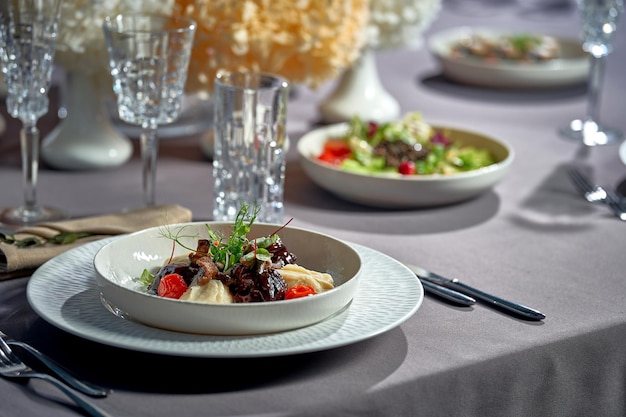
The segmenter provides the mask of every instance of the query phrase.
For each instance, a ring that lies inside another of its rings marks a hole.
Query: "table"
[[[300,167],[294,145],[289,153],[286,187],[286,217],[294,219],[291,225],[309,228],[376,249],[399,260],[413,262],[507,298],[538,308],[548,316],[542,323],[518,320],[481,305],[466,310],[427,296],[417,313],[397,328],[357,344],[311,354],[259,359],[198,359],[145,354],[90,342],[55,328],[37,316],[26,301],[27,278],[0,282],[0,330],[29,342],[85,378],[114,389],[112,394],[96,403],[115,416],[517,416],[626,416],[626,226],[605,209],[585,202],[575,193],[563,170],[572,160],[589,165],[597,182],[615,187],[626,179],[626,167],[619,158],[617,145],[584,149],[557,136],[557,127],[586,112],[585,86],[541,91],[493,91],[453,84],[444,79],[434,58],[425,50],[380,51],[377,56],[382,82],[401,104],[402,111],[420,110],[427,121],[474,130],[509,141],[517,154],[510,173],[493,191],[468,202],[447,207],[392,211],[363,207],[342,201],[313,185]],[[76,216],[112,212],[141,203],[139,159],[135,156],[127,165],[108,171],[78,173],[41,169],[39,187],[39,201],[63,207]],[[211,165],[201,152],[197,136],[162,141],[157,180],[157,201],[163,203],[178,203],[191,209],[196,220],[211,219]],[[459,25],[500,27],[578,37],[578,18],[573,7],[538,14],[525,12],[520,4],[507,2],[484,15],[464,13],[446,2],[443,12],[425,35]],[[74,416],[78,413],[57,390],[35,380],[24,386],[0,378],[0,416]],[[607,64],[606,85],[601,101],[603,121],[626,131],[625,102],[626,31],[621,31]],[[0,138],[0,207],[22,202],[18,141],[6,134]],[[299,87],[289,106],[289,133],[294,142],[318,122],[317,105],[333,87],[332,82],[315,91]]]

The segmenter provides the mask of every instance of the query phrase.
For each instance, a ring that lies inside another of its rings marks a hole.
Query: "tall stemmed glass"
[[[18,207],[4,209],[0,215],[0,223],[21,226],[35,223],[46,220],[56,220],[65,216],[59,209],[38,206],[36,195],[39,160],[39,131],[37,125],[38,119],[49,111],[48,95],[53,67],[53,59],[56,45],[57,31],[61,0],[3,0],[0,6],[0,63],[7,87],[6,103],[9,114],[22,122],[20,135],[24,196],[24,204]]]
[[[623,0],[577,0],[582,23],[582,41],[583,49],[590,54],[591,63],[588,86],[588,102],[587,113],[584,119],[573,120],[569,125],[560,129],[560,133],[567,138],[581,142],[588,146],[603,145],[618,142],[623,138],[623,132],[601,124],[599,120],[599,105],[601,89],[603,83],[606,57],[613,51],[613,43],[615,34],[620,16],[624,9]]]
[[[109,64],[113,82],[113,89],[117,98],[117,106],[120,119],[128,123],[141,126],[140,145],[144,201],[147,206],[155,205],[155,186],[158,151],[157,129],[159,125],[172,123],[179,115],[196,25],[194,21],[186,18],[152,14],[122,14],[111,17],[106,17],[103,25],[106,42],[109,54]]]

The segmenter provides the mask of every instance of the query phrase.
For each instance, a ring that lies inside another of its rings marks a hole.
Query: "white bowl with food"
[[[279,332],[303,327],[322,321],[347,307],[355,294],[361,273],[361,260],[356,250],[346,243],[327,235],[299,228],[253,223],[247,236],[249,241],[277,234],[285,254],[295,255],[290,261],[291,273],[286,273],[275,263],[263,263],[263,273],[273,272],[258,282],[273,283],[266,288],[249,286],[258,279],[242,273],[235,280],[234,267],[208,279],[207,257],[212,259],[208,251],[199,250],[201,241],[216,242],[214,233],[221,234],[226,242],[233,232],[234,223],[210,222],[193,222],[152,228],[120,237],[101,248],[94,257],[96,278],[104,305],[114,314],[154,327],[181,332],[217,335],[247,335]],[[192,296],[187,300],[158,295],[149,290],[152,285],[141,279],[144,271],[163,280],[164,274],[158,275],[166,264],[190,262],[190,253],[194,259],[193,265],[202,267],[185,292],[191,292],[193,287],[207,286],[199,292],[221,291],[215,298],[210,295]],[[315,295],[283,300],[284,293],[299,285],[316,288]],[[260,248],[249,252],[257,256],[263,252]],[[276,273],[284,280],[279,282]],[[232,294],[222,294],[233,290]]]
[[[478,196],[490,190],[506,175],[514,158],[514,151],[507,143],[485,135],[457,128],[438,126],[426,126],[438,135],[444,135],[448,140],[481,152],[490,153],[492,160],[487,166],[460,172],[404,175],[398,172],[372,172],[353,170],[346,170],[347,167],[332,164],[320,159],[325,151],[328,141],[338,138],[345,138],[351,130],[350,123],[340,123],[319,128],[307,133],[299,139],[298,148],[302,168],[314,183],[342,199],[367,206],[392,209],[405,209],[438,206],[462,202]]]
[[[531,88],[562,87],[586,82],[589,70],[589,56],[582,48],[579,40],[550,35],[519,32],[488,28],[458,27],[433,34],[428,41],[428,48],[441,64],[443,73],[447,77],[457,82],[474,86],[494,88]]]

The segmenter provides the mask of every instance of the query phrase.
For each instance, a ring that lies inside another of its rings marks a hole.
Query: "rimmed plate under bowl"
[[[56,256],[37,269],[29,280],[26,294],[30,305],[38,315],[52,325],[69,333],[94,342],[129,350],[180,357],[215,358],[253,358],[299,354],[327,350],[360,342],[380,335],[402,324],[415,314],[423,303],[424,291],[417,277],[403,264],[387,255],[370,248],[348,242],[360,254],[363,262],[361,275],[355,296],[348,307],[326,319],[312,325],[289,331],[258,335],[230,336],[196,334],[170,331],[119,318],[108,311],[100,301],[93,265],[93,259],[98,250],[106,244],[121,237],[117,236],[85,244]]]
[[[444,130],[449,138],[460,141],[465,145],[470,145],[490,150],[493,154],[497,162],[481,169],[448,175],[420,175],[398,176],[369,175],[345,171],[317,160],[327,139],[340,137],[346,134],[349,127],[347,123],[339,123],[316,129],[303,135],[298,142],[298,150],[302,167],[314,183],[343,199],[364,205],[383,208],[413,208],[435,206],[456,203],[473,198],[489,190],[503,178],[514,158],[513,149],[506,143],[484,135],[454,128],[432,126],[437,130]]]
[[[330,236],[304,229],[287,227],[280,230],[279,235],[288,249],[298,257],[297,264],[311,270],[330,273],[335,281],[335,288],[311,297],[260,303],[214,304],[177,300],[160,297],[146,293],[138,279],[145,268],[152,271],[165,263],[172,254],[173,242],[162,234],[166,228],[175,233],[183,227],[181,241],[186,247],[196,248],[198,238],[208,238],[207,225],[229,237],[232,231],[232,223],[210,222],[192,222],[171,226],[155,227],[124,236],[103,246],[94,256],[94,268],[103,303],[112,313],[151,326],[174,331],[202,334],[223,335],[247,335],[277,332],[299,328],[313,324],[332,316],[347,306],[355,295],[361,272],[361,260],[359,254],[349,245]],[[269,235],[277,230],[278,226],[267,224],[253,224],[248,237],[253,238]],[[176,244],[173,256],[186,254],[190,251]]]
[[[444,75],[454,81],[475,86],[495,88],[527,88],[562,87],[587,81],[589,66],[589,55],[583,51],[579,40],[554,36],[559,45],[561,53],[560,57],[541,62],[489,61],[474,57],[457,57],[451,56],[452,49],[461,40],[475,34],[480,34],[493,37],[501,36],[511,33],[503,30],[484,28],[459,27],[434,34],[428,41],[428,47],[441,64]]]

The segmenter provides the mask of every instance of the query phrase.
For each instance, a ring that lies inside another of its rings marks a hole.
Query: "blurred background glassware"
[[[23,123],[20,132],[24,196],[24,204],[20,207],[4,209],[0,215],[0,223],[12,225],[27,225],[46,220],[56,220],[64,217],[64,213],[58,209],[38,205],[36,196],[39,161],[39,140],[40,134],[36,122],[49,111],[48,92],[51,82],[61,0],[8,0],[0,3],[0,61],[7,88],[6,104],[9,114]]]
[[[282,77],[260,73],[223,71],[216,74],[214,89],[214,146],[213,171],[215,183],[214,192],[214,221],[234,221],[243,203],[260,208],[256,221],[282,224],[284,211],[284,189],[286,142],[286,118],[289,83]]]
[[[623,0],[577,0],[582,23],[582,45],[584,50],[589,53],[591,62],[589,75],[587,112],[584,119],[575,119],[568,125],[559,130],[560,134],[566,138],[577,141],[589,146],[602,145],[619,142],[623,137],[623,132],[611,127],[605,126],[599,122],[599,105],[604,75],[606,58],[613,50],[613,44],[619,19],[624,10]]]
[[[157,126],[174,122],[179,116],[196,24],[192,19],[155,14],[130,13],[106,17],[103,25],[109,57],[109,65],[113,81],[113,90],[117,98],[117,107],[120,119],[128,123],[141,126],[140,143],[144,202],[146,206],[155,206],[155,187],[158,147]]]

